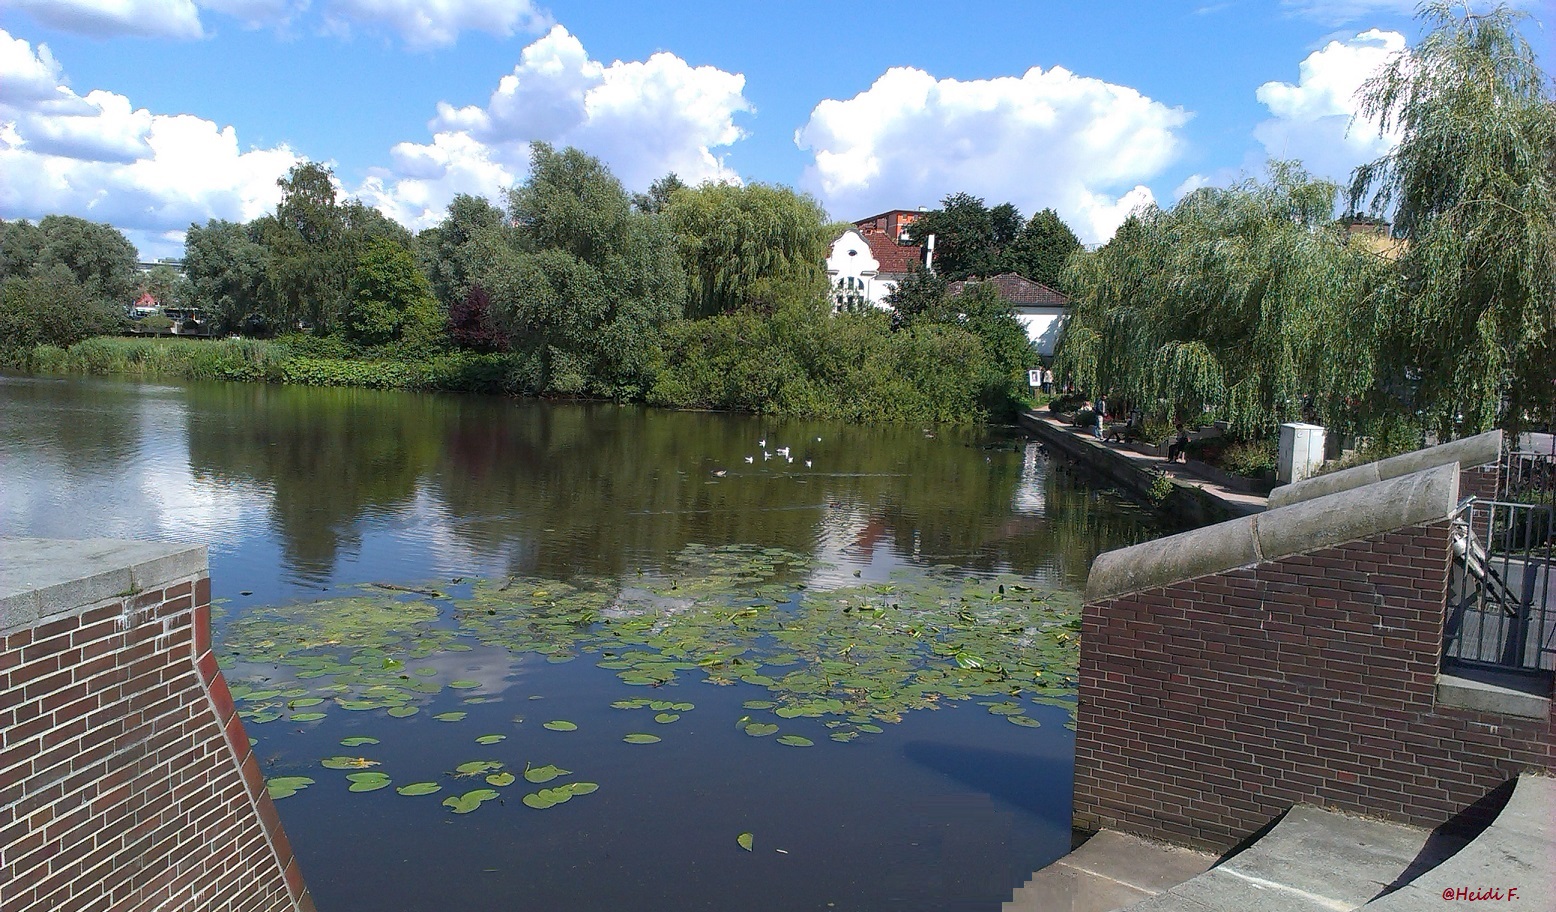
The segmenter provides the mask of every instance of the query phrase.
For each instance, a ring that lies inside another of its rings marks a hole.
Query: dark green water
[[[0,377],[0,534],[63,538],[116,537],[200,542],[210,546],[214,594],[225,610],[216,638],[250,654],[229,657],[229,677],[252,689],[274,686],[296,695],[331,678],[306,680],[239,634],[269,607],[364,595],[363,583],[446,589],[450,600],[368,589],[383,607],[424,606],[433,616],[413,642],[458,642],[461,651],[430,649],[413,662],[437,688],[409,719],[337,708],[325,692],[324,719],[296,722],[299,706],[251,707],[248,728],[271,776],[311,776],[315,784],[277,803],[321,911],[400,909],[997,909],[1029,872],[1066,851],[1073,747],[1066,708],[1016,693],[1036,727],[1014,725],[972,700],[928,699],[895,713],[876,682],[876,726],[858,706],[842,715],[773,719],[786,732],[816,742],[803,750],[743,732],[744,703],[779,693],[696,662],[661,686],[627,686],[602,650],[598,623],[547,661],[532,629],[521,650],[510,635],[484,635],[459,618],[473,579],[520,580],[535,592],[594,586],[700,610],[686,555],[735,545],[794,557],[803,563],[765,582],[775,610],[805,615],[807,593],[866,593],[880,616],[899,607],[869,588],[889,582],[932,602],[908,580],[986,580],[989,600],[996,580],[1072,602],[1095,553],[1154,534],[1149,512],[1053,467],[1022,439],[1000,431],[773,422],[747,417],[361,391]],[[476,759],[566,767],[601,788],[543,812],[517,800],[538,787],[521,779],[474,812],[457,816],[438,801],[479,785],[451,777],[457,764]],[[319,768],[320,758],[361,752],[399,784],[432,780],[448,786],[436,796],[346,792],[345,773]],[[856,643],[819,634],[804,642],[816,663],[846,663],[855,645],[891,652],[887,642]],[[669,725],[609,705],[630,697],[696,704]],[[789,634],[775,622],[741,645],[757,654]],[[930,657],[919,672],[955,677],[951,654]],[[652,730],[662,742],[624,745],[623,732]],[[346,735],[377,736],[378,746],[340,748]],[[574,733],[541,729],[549,718],[576,722]],[[749,854],[734,842],[742,831],[756,835]],[[456,724],[431,719],[442,711],[466,712]],[[704,659],[712,645],[674,643]],[[963,633],[976,636],[982,619],[967,615]],[[488,747],[474,741],[488,732],[506,736]],[[742,598],[724,579],[718,598]],[[873,669],[897,671],[878,654]]]

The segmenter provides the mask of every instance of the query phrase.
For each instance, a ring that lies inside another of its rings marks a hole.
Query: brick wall
[[[1448,524],[1443,520],[1090,603],[1084,608],[1075,779],[1075,824],[1084,830],[1105,827],[1220,851],[1232,847],[1296,802],[1314,804],[1429,827],[1441,823],[1526,769],[1556,771],[1556,727],[1551,719],[1533,720],[1435,705],[1449,553]]]
[[[0,651],[0,912],[53,912],[151,910],[312,910],[312,905],[209,644],[210,579],[203,573],[166,582],[148,591],[68,609],[18,629],[4,630]]]

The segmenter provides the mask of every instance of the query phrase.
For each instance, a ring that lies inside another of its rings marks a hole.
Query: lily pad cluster
[[[1075,593],[1038,590],[1013,577],[972,578],[947,568],[913,571],[885,583],[864,583],[823,590],[805,584],[813,565],[806,556],[774,548],[690,546],[664,571],[568,581],[521,577],[467,581],[453,594],[402,588],[253,612],[232,620],[223,631],[224,653],[242,716],[252,725],[283,719],[305,724],[337,711],[413,716],[447,688],[465,692],[481,686],[470,678],[438,683],[439,672],[425,660],[481,645],[561,662],[588,655],[630,687],[696,682],[762,688],[764,698],[745,702],[760,717],[743,720],[745,733],[759,737],[777,733],[793,720],[821,720],[833,742],[846,743],[900,720],[905,713],[974,698],[1015,725],[1035,726],[1031,705],[1074,706],[1080,599]],[[653,713],[653,728],[669,727],[694,707],[689,700],[618,699],[612,706]],[[574,731],[576,724],[555,718],[542,724],[553,731]],[[463,711],[437,712],[438,721],[457,722]],[[639,730],[629,744],[659,737]]]

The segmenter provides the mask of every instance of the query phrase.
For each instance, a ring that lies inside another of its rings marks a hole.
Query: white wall
[[[895,287],[895,281],[879,278],[877,274],[880,267],[863,235],[856,229],[849,229],[834,241],[825,264],[834,302],[843,296],[856,294],[877,308],[890,309],[884,300]]]
[[[1046,358],[1052,357],[1068,314],[1066,310],[1059,308],[1017,308],[1016,313],[1017,319],[1023,326],[1040,355]]]

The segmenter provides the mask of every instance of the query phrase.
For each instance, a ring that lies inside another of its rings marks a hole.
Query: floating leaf
[[[662,739],[655,735],[644,733],[631,733],[624,736],[623,741],[633,744],[647,744],[660,742]]]
[[[483,745],[489,745],[501,742],[508,737],[502,734],[487,734],[475,738],[476,742]]]
[[[574,796],[588,794],[598,790],[598,784],[590,782],[579,782],[542,790],[525,795],[522,800],[525,805],[537,809],[546,809],[571,800]]]
[[[631,699],[627,700],[621,700],[615,701],[610,704],[613,708],[622,709],[637,709],[649,705],[650,701],[642,699]]]
[[[1005,718],[1010,723],[1024,727],[1040,727],[1040,722],[1030,717],[1022,715],[1006,715]]]
[[[858,726],[861,732],[877,734],[885,732],[883,728],[877,725],[871,724],[862,724]]]
[[[577,730],[578,726],[572,722],[564,720],[553,720],[543,724],[543,727],[554,731],[565,732],[569,732]]]
[[[845,743],[852,741],[858,737],[858,732],[852,731],[846,732],[834,732],[829,735],[830,739],[838,742]]]
[[[406,796],[420,796],[434,793],[441,790],[442,786],[434,782],[418,782],[399,787],[395,790],[400,794]]]
[[[673,723],[681,718],[680,714],[667,712],[662,712],[655,715],[654,719],[656,723],[665,724]]]
[[[810,739],[797,735],[784,735],[775,740],[779,743],[790,746],[803,747],[808,747],[813,746],[814,742]]]
[[[669,701],[650,701],[649,708],[657,712],[662,712],[673,708],[676,704]]]
[[[305,697],[290,700],[287,705],[289,709],[293,709],[319,705],[325,701],[321,698],[313,697]]]
[[[446,722],[455,722],[463,720],[468,714],[461,711],[449,711],[432,715],[435,720]]]
[[[342,739],[339,743],[343,746],[353,747],[376,744],[380,743],[379,739],[366,736],[353,736]]]
[[[277,712],[268,711],[248,714],[239,713],[248,721],[257,724],[262,724],[274,721],[281,718],[281,714]]]
[[[430,677],[438,674],[438,669],[434,667],[422,667],[414,670],[413,674],[423,677]]]
[[[312,778],[301,776],[291,776],[289,777],[279,777],[267,780],[267,789],[272,800],[288,797],[316,782]]]
[[[457,814],[465,814],[474,811],[482,802],[499,797],[499,793],[491,789],[477,789],[458,796],[451,796],[443,801],[443,805],[449,807]]]
[[[484,780],[491,785],[501,787],[510,785],[517,780],[512,773],[504,771],[487,775]]]
[[[570,774],[571,771],[549,764],[541,767],[526,767],[523,774],[526,780],[537,784],[547,782],[560,776]]]
[[[294,713],[291,717],[291,721],[298,722],[304,722],[317,721],[326,718],[326,714],[321,712],[306,712],[302,713]]]
[[[745,733],[754,737],[762,737],[776,733],[779,729],[779,725],[768,723],[750,723],[744,728]]]
[[[695,709],[695,704],[688,702],[679,702],[671,704],[670,709],[671,709],[677,712],[688,712]]]
[[[448,687],[456,689],[472,689],[480,686],[480,682],[466,679],[462,679],[449,682]]]
[[[322,760],[321,765],[329,769],[341,770],[348,769],[363,769],[374,766],[380,765],[379,762],[360,757],[335,756]]]
[[[419,712],[419,708],[412,706],[398,706],[388,709],[388,715],[397,718],[402,718],[414,715]]]
[[[464,763],[456,767],[456,773],[465,776],[473,776],[501,770],[505,765],[502,761],[488,760],[477,760]]]
[[[771,709],[776,705],[774,702],[766,700],[750,700],[743,703],[743,708],[756,710]]]
[[[381,708],[384,704],[377,701],[367,700],[347,700],[337,699],[336,702],[341,708],[354,711],[366,711]]]
[[[754,851],[754,835],[750,832],[742,832],[737,837],[737,845],[745,851],[750,852]]]
[[[349,787],[350,792],[371,792],[386,787],[392,782],[386,774],[379,772],[361,772],[350,774],[346,777],[352,783]]]

